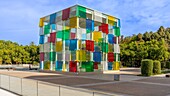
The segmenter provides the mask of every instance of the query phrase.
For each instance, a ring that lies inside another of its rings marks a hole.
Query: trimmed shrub
[[[161,68],[162,70],[166,68],[166,62],[161,62]]]
[[[161,72],[161,65],[160,61],[155,60],[153,63],[153,73],[156,74],[160,74]]]
[[[170,69],[170,62],[166,62],[166,68]]]
[[[141,74],[144,76],[151,76],[153,72],[153,60],[147,59],[145,59],[141,61]]]

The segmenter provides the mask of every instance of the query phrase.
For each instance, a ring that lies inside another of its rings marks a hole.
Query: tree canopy
[[[130,36],[125,37],[121,42],[120,46],[121,50],[121,60],[123,65],[126,66],[138,66],[139,68],[142,59],[147,59],[158,60],[162,62],[165,62],[170,60],[170,28],[166,28],[166,30],[162,25],[158,30],[157,32],[146,32],[143,34],[140,33],[136,35]]]
[[[24,45],[19,45],[19,44],[15,42],[9,41],[0,40],[0,64],[37,64],[39,61],[39,47],[32,42],[32,43],[29,44],[31,45],[22,46]]]

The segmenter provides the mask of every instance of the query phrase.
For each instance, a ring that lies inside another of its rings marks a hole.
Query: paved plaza
[[[4,70],[0,71],[0,74],[4,74],[17,77],[31,79],[40,81],[47,82],[51,84],[54,84],[66,86],[83,89],[99,91],[100,92],[108,93],[112,93],[116,95],[121,95],[130,96],[128,95],[137,96],[170,96],[170,78],[166,78],[165,75],[166,74],[156,76],[148,77],[137,76],[135,75],[140,74],[140,70],[138,69],[132,69],[126,70],[128,69],[123,69],[119,72],[107,72],[107,74],[82,74],[84,75],[78,74],[69,74],[65,73],[65,74],[54,73],[34,72],[14,71],[10,71]],[[114,74],[120,74],[120,81],[114,81]],[[133,73],[134,71],[134,75]]]

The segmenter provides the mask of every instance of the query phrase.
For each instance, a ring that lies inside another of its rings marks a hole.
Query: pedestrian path
[[[17,95],[12,93],[2,89],[0,89],[0,96],[19,96]]]

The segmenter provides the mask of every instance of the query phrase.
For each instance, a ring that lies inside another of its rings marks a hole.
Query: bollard
[[[114,74],[114,81],[120,81],[120,75],[118,74]]]

